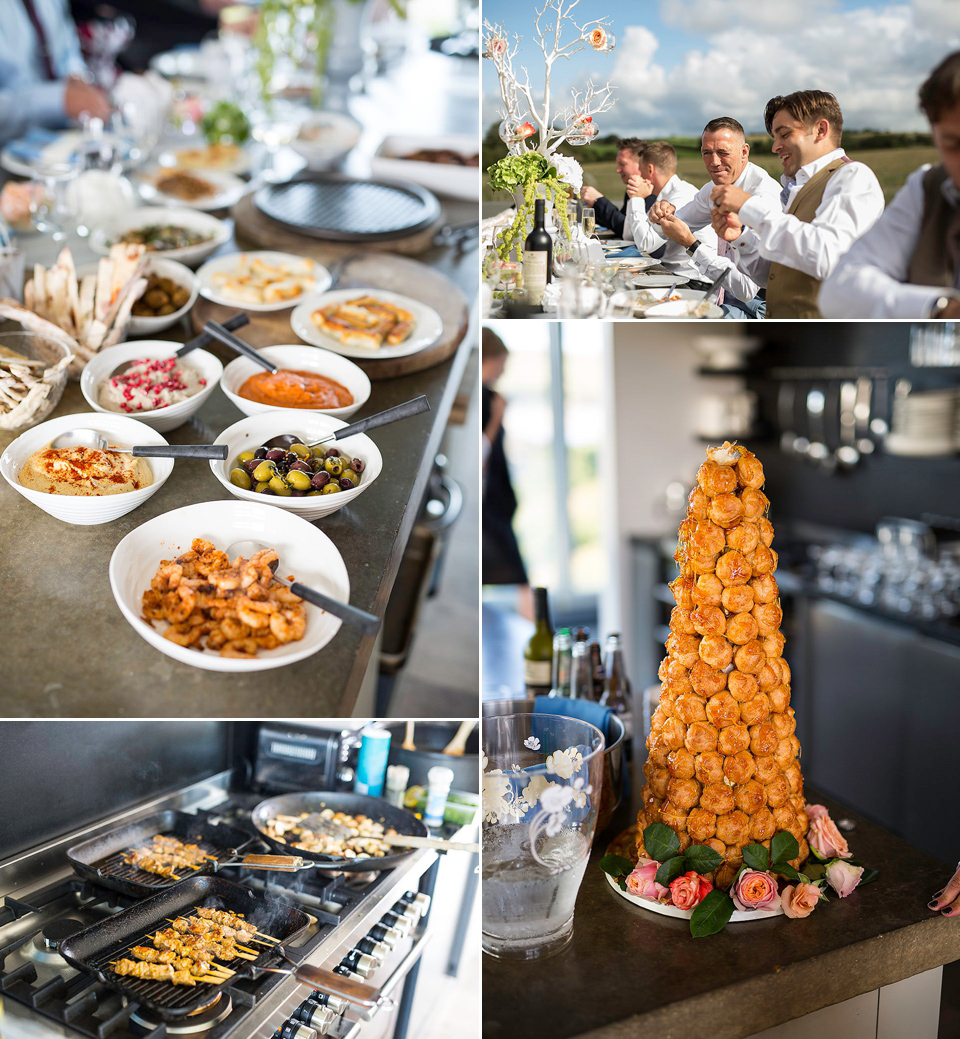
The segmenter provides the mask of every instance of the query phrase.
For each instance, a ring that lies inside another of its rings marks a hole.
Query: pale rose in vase
[[[842,898],[847,897],[858,885],[864,872],[863,867],[857,867],[838,859],[828,865],[825,871],[825,878],[830,887]]]
[[[735,906],[741,910],[775,910],[779,904],[780,899],[777,881],[770,873],[752,870],[744,870],[736,880],[730,893]]]
[[[685,910],[691,909],[698,905],[713,888],[713,883],[694,871],[690,871],[671,882],[670,887],[671,901],[677,908]]]
[[[817,884],[800,883],[785,888],[781,896],[781,905],[786,916],[796,919],[808,916],[814,909],[821,896],[820,889]]]
[[[655,877],[661,863],[652,860],[640,859],[633,871],[626,879],[627,891],[636,896],[653,900],[660,901],[670,893],[668,888],[656,882]]]
[[[807,841],[811,848],[818,857],[824,860],[834,858],[846,859],[852,856],[846,841],[824,807],[819,805],[807,805],[807,814],[809,822],[809,829],[807,835]]]

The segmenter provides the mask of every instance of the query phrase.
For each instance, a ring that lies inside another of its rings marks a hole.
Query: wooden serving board
[[[388,253],[369,251],[346,263],[336,287],[392,291],[416,299],[437,311],[443,321],[443,330],[437,342],[416,353],[401,357],[381,359],[361,357],[350,357],[372,380],[392,378],[424,370],[441,363],[453,355],[466,333],[469,312],[466,300],[459,288],[437,270],[415,261]],[[301,342],[290,326],[291,308],[270,312],[250,312],[250,323],[239,332],[241,338],[255,348]],[[209,319],[222,322],[241,308],[224,306],[199,297],[190,314],[193,330],[198,334]],[[334,263],[325,245],[302,236],[290,236],[297,239],[296,244],[285,243],[283,250],[311,257],[323,263]],[[213,352],[225,351],[222,357],[232,359],[233,355],[224,347],[216,347]]]
[[[353,252],[367,248],[385,249],[391,252],[406,255],[414,255],[424,252],[431,247],[435,235],[443,224],[443,215],[431,226],[419,232],[366,246],[361,243],[348,243],[328,241],[297,233],[279,224],[256,208],[252,194],[247,194],[231,208],[237,234],[254,242],[259,248],[310,256],[325,265]]]

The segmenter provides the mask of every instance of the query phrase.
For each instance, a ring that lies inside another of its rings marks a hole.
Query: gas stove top
[[[308,988],[287,975],[271,973],[231,981],[190,1017],[168,1021],[71,965],[57,952],[60,941],[141,901],[74,875],[64,855],[67,848],[88,837],[171,807],[196,815],[198,821],[227,824],[255,834],[248,817],[263,795],[226,793],[226,773],[117,818],[104,821],[0,866],[0,1035],[7,1039],[43,1039],[47,1037],[119,1039],[189,1035],[221,1039],[311,1039],[324,1034],[343,1039],[391,1034],[402,1039],[409,1007],[420,954],[430,934],[425,925],[438,856],[432,851],[417,851],[390,870],[364,873],[334,873],[315,869],[293,874],[251,871],[239,866],[222,866],[217,874],[267,897],[299,908],[311,918],[308,928],[282,949],[293,964],[322,967],[377,987],[385,998],[381,1007],[365,1011],[337,996]],[[398,1014],[390,1014],[391,995],[403,985]],[[270,848],[255,841],[245,851],[270,853]]]

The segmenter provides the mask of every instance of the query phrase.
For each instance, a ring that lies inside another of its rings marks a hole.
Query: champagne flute
[[[595,232],[596,223],[595,216],[595,209],[592,207],[584,207],[582,211],[582,228],[585,235],[588,238],[592,237]]]

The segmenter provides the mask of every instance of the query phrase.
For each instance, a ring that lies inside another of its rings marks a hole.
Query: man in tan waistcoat
[[[919,89],[919,104],[929,121],[941,163],[923,166],[911,173],[877,224],[842,257],[832,275],[822,285],[819,305],[824,316],[832,317],[921,319],[925,318],[960,319],[960,51],[945,57]]]
[[[819,318],[817,301],[821,281],[830,274],[840,257],[879,219],[884,207],[883,193],[875,175],[865,164],[851,161],[840,146],[843,119],[840,107],[834,95],[816,89],[771,98],[765,109],[765,125],[782,164],[780,205],[771,199],[754,196],[733,185],[719,185],[712,190],[713,227],[728,244],[728,253],[743,272],[766,286],[767,318]]]

